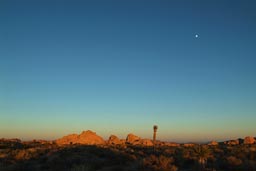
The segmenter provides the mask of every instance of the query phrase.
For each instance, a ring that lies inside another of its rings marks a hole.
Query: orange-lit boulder
[[[129,133],[126,139],[126,143],[134,145],[136,145],[140,144],[140,140],[141,138],[135,135],[130,133],[130,135]]]
[[[102,137],[98,136],[96,133],[89,130],[87,131],[83,131],[80,135],[74,134],[69,135],[65,136],[62,138],[55,141],[57,145],[58,144],[60,145],[75,144],[79,144],[94,145],[105,144],[105,142]]]
[[[89,130],[85,131],[84,131],[79,135],[78,140],[79,138],[79,143],[82,144],[94,145],[105,144],[105,142],[102,137],[101,137],[94,132],[93,132]]]
[[[218,145],[218,142],[214,141],[212,141],[207,145],[214,146]]]
[[[239,145],[239,140],[238,139],[236,140],[231,140],[224,142],[224,144],[229,145]]]
[[[196,145],[192,143],[191,143],[186,143],[182,145],[185,147],[192,147]]]
[[[141,139],[139,142],[140,145],[145,146],[153,146],[153,144],[152,140],[148,139]]]
[[[252,137],[248,136],[244,138],[244,144],[254,144],[255,143],[255,139]]]
[[[112,134],[109,138],[107,143],[111,145],[118,145],[123,144],[117,136],[113,135]]]
[[[163,146],[164,144],[164,146],[175,147],[179,147],[180,145],[180,144],[173,142],[164,142]]]
[[[56,142],[55,140],[56,144],[74,144],[78,143],[78,135],[76,134],[72,134],[68,135],[56,140]]]

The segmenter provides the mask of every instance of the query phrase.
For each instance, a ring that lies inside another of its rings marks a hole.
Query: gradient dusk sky
[[[159,125],[158,139],[178,142],[193,141],[223,140],[256,135],[256,0],[203,0],[199,1],[189,0],[161,0],[149,1],[117,0],[65,1],[41,0],[25,1],[1,0],[0,6],[0,138],[43,139],[55,139],[71,133],[78,133],[88,129],[93,130],[106,139],[112,133],[124,139],[129,132],[145,138],[152,138],[153,124]]]

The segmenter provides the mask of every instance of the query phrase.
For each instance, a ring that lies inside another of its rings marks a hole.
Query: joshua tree
[[[196,145],[193,151],[193,154],[195,158],[198,162],[199,166],[200,164],[200,168],[202,171],[205,167],[205,163],[206,164],[208,158],[211,157],[211,152],[207,146],[198,145],[197,147]]]
[[[156,134],[158,127],[159,126],[155,125],[153,127],[153,132],[154,130],[153,135],[153,142],[154,148],[155,150],[156,140]]]

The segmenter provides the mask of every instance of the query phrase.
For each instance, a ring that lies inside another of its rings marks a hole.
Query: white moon
[[[195,38],[198,38],[200,36],[197,34],[196,33]]]

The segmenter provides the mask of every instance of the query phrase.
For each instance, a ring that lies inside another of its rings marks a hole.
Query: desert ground
[[[206,144],[183,144],[167,142],[163,142],[158,140],[143,139],[133,134],[128,134],[126,139],[119,139],[116,135],[111,135],[108,140],[105,140],[94,132],[89,130],[84,131],[80,134],[71,134],[53,141],[38,140],[28,141],[22,141],[18,139],[0,139],[0,170],[3,171],[77,171],[180,171],[245,171],[256,171],[256,141],[254,137],[246,137],[242,139],[232,140],[221,142],[212,141]]]

